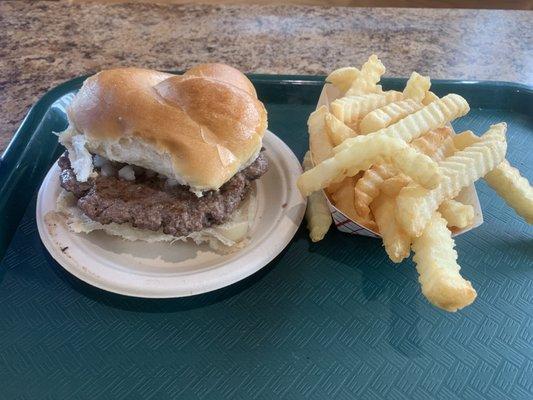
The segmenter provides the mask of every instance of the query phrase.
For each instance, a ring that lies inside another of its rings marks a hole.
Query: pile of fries
[[[505,122],[494,125],[479,137],[469,130],[455,135],[449,122],[468,113],[469,106],[466,100],[457,94],[449,94],[440,98],[430,91],[430,79],[413,72],[403,91],[384,91],[378,84],[386,68],[374,54],[361,68],[341,68],[330,74],[326,79],[344,95],[313,112],[308,119],[310,149],[304,161],[304,171],[297,184],[303,196],[309,196],[307,218],[311,239],[316,242],[322,239],[333,222],[326,198],[351,220],[381,235],[387,255],[396,264],[409,257],[412,248],[423,295],[434,305],[448,311],[455,311],[472,303],[477,295],[471,284],[460,275],[452,230],[469,228],[474,220],[474,208],[456,199],[462,189],[482,178],[529,224],[533,224],[533,190],[529,183],[505,158],[507,146]]]

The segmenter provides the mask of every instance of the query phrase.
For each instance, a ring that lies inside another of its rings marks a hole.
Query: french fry
[[[458,150],[462,150],[467,147],[476,142],[479,141],[479,137],[472,132],[471,130],[467,130],[456,135],[451,139],[453,139],[453,143],[456,149]]]
[[[332,156],[333,150],[332,152],[333,146],[328,135],[327,134],[325,124],[325,118],[328,113],[328,110],[326,106],[322,106],[310,115],[308,121],[309,141],[309,145],[313,161],[317,164]]]
[[[315,242],[322,240],[329,229],[332,222],[331,214],[325,197],[322,192],[318,191],[310,195],[308,199],[306,212],[305,214],[307,222],[307,227],[309,231],[309,235],[312,241]],[[304,158],[303,163],[304,170],[312,169],[311,153],[307,152]]]
[[[349,127],[330,113],[328,113],[325,118],[325,122],[326,130],[334,146],[338,145],[347,139],[351,137],[356,136],[356,132]]]
[[[434,101],[420,110],[381,130],[366,135],[348,139],[334,148],[334,152],[339,152],[347,148],[357,144],[361,137],[365,137],[386,136],[400,139],[406,142],[410,142],[419,137],[428,131],[442,127],[449,122],[454,119],[464,115],[469,111],[469,106],[465,99],[458,95],[454,94],[449,94],[441,99]]]
[[[450,127],[443,127],[432,130],[428,132],[416,139],[411,142],[411,147],[423,154],[430,156],[433,160],[435,155],[443,145],[446,139],[450,137],[452,132]],[[453,150],[450,154],[453,154]]]
[[[355,197],[355,208],[358,214],[364,217],[370,214],[370,203],[379,195],[381,185],[384,181],[394,176],[399,172],[390,164],[375,164],[369,169],[365,171],[363,175],[356,183],[354,191]]]
[[[356,211],[354,205],[354,192],[355,180],[352,176],[348,178],[345,178],[337,191],[330,196],[335,206],[350,219],[355,221],[359,224],[373,231],[377,231],[377,227],[374,221],[370,215],[364,216],[360,216]]]
[[[438,209],[438,211],[441,215],[447,222],[447,226],[450,228],[453,227],[461,229],[465,228],[472,225],[475,216],[473,207],[470,205],[464,204],[456,200],[449,199],[442,202]]]
[[[369,112],[366,116],[364,116],[359,125],[359,130],[361,134],[366,134],[377,131],[397,122],[401,119],[421,109],[423,105],[415,100],[409,99],[396,101]]]
[[[440,98],[432,92],[430,91],[428,91],[425,96],[422,102],[423,105],[427,105],[434,101],[438,100]]]
[[[412,99],[418,102],[422,102],[425,98],[430,89],[431,83],[430,78],[421,75],[416,72],[412,72],[411,76],[407,82],[403,92],[405,98]]]
[[[505,159],[493,170],[488,173],[484,176],[485,181],[489,184],[508,205],[514,209],[516,213],[525,219],[528,224],[533,224],[533,189],[526,178],[521,176],[520,171],[514,167]],[[453,138],[455,146],[460,150],[474,143],[478,142],[480,138],[470,131],[466,131],[457,135]]]
[[[395,167],[423,187],[429,189],[435,188],[441,180],[441,175],[438,164],[433,161],[430,157],[417,151],[411,147],[407,147],[397,152],[396,152],[392,158],[392,162]]]
[[[400,227],[396,222],[395,217],[395,202],[393,198],[381,193],[370,205],[386,251],[389,257],[393,262],[398,263],[409,256],[410,252],[411,239]]]
[[[343,94],[349,90],[355,80],[360,76],[361,72],[359,69],[352,67],[344,67],[346,68],[341,68],[334,71],[326,77],[326,81],[331,83],[339,89]]]
[[[453,227],[462,229],[473,224],[474,218],[474,210],[471,205],[463,204],[455,200],[444,200],[438,209],[440,213],[448,223],[448,227]],[[397,175],[388,179],[381,184],[381,191],[389,196],[394,197],[412,180],[404,175]],[[435,131],[430,131],[429,133],[415,140],[411,144],[414,148],[415,142],[425,138],[420,147],[427,154],[431,154],[436,143],[444,136]],[[450,128],[443,128],[445,133]],[[357,198],[356,200],[356,210],[357,208]]]
[[[341,182],[334,182],[325,187],[324,190],[327,194],[327,195],[331,197],[331,195],[340,189],[343,185],[343,181],[339,181]]]
[[[443,175],[441,182],[435,189],[429,190],[425,189],[418,184],[412,183],[402,189],[397,199],[397,218],[405,231],[414,238],[421,235],[425,226],[439,206],[444,200],[456,197],[462,188],[468,186],[491,171],[504,159],[507,146],[505,139],[506,123],[500,123],[491,127],[477,142],[439,163],[440,169]]]
[[[446,221],[438,212],[434,212],[424,229],[421,235],[413,240],[412,248],[415,253],[413,257],[418,273],[423,295],[434,305],[447,311],[454,312],[471,304],[475,299],[477,295],[470,282],[464,279],[460,274],[460,267],[457,263],[457,253],[454,248],[454,243],[450,231],[446,226]]]
[[[380,187],[380,192],[381,192],[390,197],[396,197],[403,188],[413,181],[408,177],[402,174],[399,174],[385,180]]]
[[[377,92],[381,92],[381,87],[377,85],[386,70],[382,63],[376,55],[371,55],[366,63],[364,63],[362,67],[359,75],[353,82],[350,89],[346,92],[346,96],[351,96]]]
[[[354,176],[360,171],[368,169],[373,164],[387,162],[397,151],[410,147],[403,140],[384,136],[363,135],[349,140],[359,139],[356,145],[351,146],[337,153],[332,157],[325,160],[308,171],[306,171],[298,178],[298,186],[302,194],[306,196],[314,191],[319,190],[328,186],[332,183],[340,181],[346,177]],[[430,169],[433,162],[429,159],[428,165],[423,165],[424,159],[418,159],[422,168]]]
[[[408,184],[410,180],[406,175],[397,175],[400,172],[390,164],[374,164],[371,168],[367,170],[357,182],[355,188],[355,208],[360,215],[368,215],[370,212],[369,204],[376,198],[380,191],[380,185],[386,180],[396,175],[398,179],[388,181],[385,187],[385,191],[394,183],[398,189],[394,195],[389,192],[388,196],[395,196],[399,190]],[[431,156],[440,149],[441,144],[450,136],[451,128],[445,127],[433,130],[416,139],[411,142],[411,147],[426,155]]]
[[[446,219],[448,227],[454,227],[462,229],[473,224],[474,217],[474,208],[470,205],[463,204],[455,200],[444,200],[437,211]],[[403,187],[407,186],[411,181],[411,179],[404,175],[400,174],[382,181],[380,188],[380,192],[390,197],[396,197]],[[377,223],[377,217],[374,212],[375,219]],[[357,197],[356,199],[356,206],[357,204]]]
[[[346,179],[344,180],[339,182],[335,182],[329,185],[324,189],[330,198],[331,198],[331,194],[332,195],[344,186],[345,184]],[[351,177],[354,183],[358,181],[362,174],[361,172]]]
[[[485,175],[484,179],[498,194],[506,203],[516,211],[516,213],[524,218],[528,224],[533,224],[533,189],[526,178],[521,176],[519,170],[511,166],[508,161],[505,160],[492,171]]]
[[[356,96],[343,97],[335,100],[330,104],[330,108],[333,115],[346,124],[353,124],[370,112],[385,105],[395,101],[401,100],[403,96],[400,92],[392,91],[387,91],[382,93],[373,93]]]
[[[438,162],[443,160],[448,157],[449,157],[454,154],[457,150],[454,145],[453,140],[452,136],[445,138],[442,144],[431,156],[432,159]]]
[[[330,115],[326,106],[322,106],[310,115],[308,120],[309,142],[311,157],[315,164],[317,164],[332,156],[332,151],[333,145],[331,139],[327,133],[326,120],[327,115]],[[338,184],[334,184],[329,187],[324,188],[329,195],[338,189]]]

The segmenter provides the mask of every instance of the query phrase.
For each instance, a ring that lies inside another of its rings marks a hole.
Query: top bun
[[[233,68],[222,64],[201,64],[180,75],[173,75],[156,71],[136,68],[123,68],[103,71],[87,79],[67,110],[71,125],[67,134],[60,135],[60,141],[68,148],[74,170],[79,180],[86,180],[92,170],[92,164],[87,163],[88,153],[97,154],[112,160],[148,168],[188,186],[196,192],[219,188],[237,172],[254,161],[262,146],[262,139],[267,126],[267,115],[263,104],[258,100],[254,87],[245,75]]]

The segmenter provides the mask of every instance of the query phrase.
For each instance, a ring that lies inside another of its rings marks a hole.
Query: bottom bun
[[[88,233],[99,230],[103,231],[110,235],[117,236],[129,241],[164,242],[175,243],[173,242],[192,240],[197,244],[206,243],[214,250],[226,252],[235,250],[244,247],[248,240],[248,233],[253,223],[257,208],[255,188],[232,215],[230,220],[223,224],[204,229],[185,236],[178,237],[158,231],[152,231],[133,227],[129,224],[110,223],[105,225],[90,219],[76,206],[76,198],[69,192],[62,189],[57,200],[56,211],[66,217],[66,223],[70,230],[76,233]]]

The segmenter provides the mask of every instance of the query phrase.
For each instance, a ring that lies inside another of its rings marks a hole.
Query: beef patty
[[[77,199],[77,206],[92,220],[105,224],[114,222],[119,224],[128,223],[135,227],[155,231],[162,229],[164,233],[176,236],[184,236],[211,226],[225,223],[250,191],[250,183],[264,174],[268,168],[268,161],[262,150],[255,161],[249,166],[236,174],[217,191],[208,191],[200,198],[190,191],[188,186],[169,185],[166,178],[161,178],[143,170],[136,172],[134,181],[123,180],[112,176],[104,176],[96,169],[98,176],[91,178],[86,182],[78,182],[70,164],[67,153],[63,154],[58,161],[61,170],[60,183],[64,189],[74,194]]]

